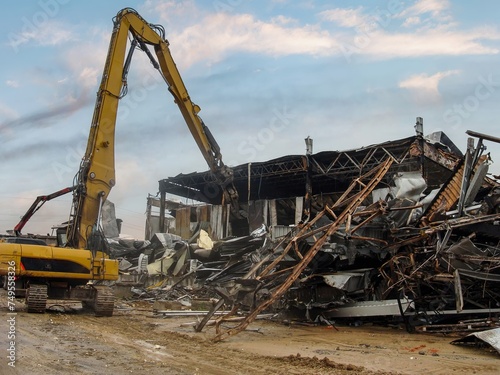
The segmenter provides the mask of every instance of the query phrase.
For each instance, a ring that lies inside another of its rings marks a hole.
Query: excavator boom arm
[[[76,179],[76,188],[73,194],[73,202],[67,234],[69,246],[79,248],[89,248],[88,239],[95,228],[101,205],[108,196],[111,189],[115,184],[114,147],[115,127],[119,100],[123,96],[131,54],[136,47],[142,49],[152,61],[154,67],[158,69],[165,80],[174,98],[194,139],[223,191],[223,196],[233,207],[237,206],[238,197],[232,182],[232,170],[223,164],[219,147],[198,114],[201,108],[192,102],[171,54],[162,27],[147,23],[134,9],[126,8],[119,12],[114,20],[114,27],[102,78],[97,97],[85,155],[82,160]],[[131,52],[127,55],[127,44],[129,35],[132,35]],[[158,62],[154,58],[146,46],[153,46]]]

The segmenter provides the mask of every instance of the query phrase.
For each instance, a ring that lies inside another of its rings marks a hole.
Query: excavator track
[[[28,313],[44,313],[46,309],[47,293],[47,285],[31,284],[27,290],[26,295],[26,299],[27,309]]]
[[[107,286],[92,286],[95,290],[94,298],[92,306],[96,316],[112,316],[114,308],[114,304],[115,298],[113,289]]]

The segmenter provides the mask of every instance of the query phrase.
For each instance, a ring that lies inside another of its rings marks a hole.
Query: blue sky
[[[1,49],[0,89],[0,172],[3,182],[0,187],[0,233],[12,228],[37,195],[50,193],[71,185],[83,153],[112,28],[112,19],[123,7],[134,7],[148,22],[164,25],[171,51],[192,99],[202,108],[200,114],[218,141],[226,164],[233,165],[305,152],[304,137],[314,138],[314,152],[326,150],[344,150],[411,136],[416,116],[424,117],[424,133],[443,130],[461,150],[465,149],[468,129],[498,137],[500,86],[500,31],[498,23],[500,3],[491,1],[390,0],[386,1],[250,1],[240,0],[188,1],[115,1],[39,0],[10,3],[0,27]],[[129,94],[121,101],[116,129],[116,186],[109,195],[117,209],[117,216],[124,220],[123,232],[140,239],[143,235],[147,194],[156,194],[159,180],[176,174],[207,170],[207,166],[170,95],[145,56],[135,53],[129,77]],[[71,198],[67,196],[47,203],[25,228],[24,232],[49,233],[52,226],[68,219]],[[494,162],[490,169],[493,173],[500,174],[500,144],[485,142]]]

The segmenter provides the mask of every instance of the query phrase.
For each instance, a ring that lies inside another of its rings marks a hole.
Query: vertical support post
[[[166,197],[166,193],[165,191],[161,191],[160,194],[160,205],[159,222],[159,226],[162,233],[166,232],[165,231],[165,213],[166,209],[165,205]]]
[[[247,168],[248,166],[247,175],[247,187],[248,191],[247,196],[247,204],[249,204],[251,197],[251,162],[249,162]],[[257,198],[256,198],[254,199],[259,199]]]
[[[313,149],[313,140],[309,136],[305,139],[306,147],[305,165],[306,173],[306,177],[305,190],[304,201],[301,220],[305,222],[309,221],[311,214],[312,189],[312,183],[311,174],[312,176],[310,158],[312,157]]]
[[[423,127],[423,118],[421,117],[417,117],[416,119],[416,123],[414,127],[419,144],[421,154],[420,159],[420,168],[422,177],[425,179],[424,160],[424,153],[425,155],[424,148]]]
[[[460,190],[459,200],[457,206],[458,216],[461,217],[463,212],[466,194],[471,176],[474,169],[474,159],[476,153],[474,147],[474,138],[468,138],[467,143],[467,149],[464,162],[464,172],[462,178]],[[477,148],[479,149],[480,144]]]
[[[152,224],[151,218],[152,210],[152,201],[153,197],[149,196],[147,198],[146,218],[145,230],[145,234],[144,239],[146,240],[150,240],[152,236],[151,224]]]

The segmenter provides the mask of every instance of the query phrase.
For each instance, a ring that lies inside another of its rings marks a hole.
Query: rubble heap
[[[295,311],[310,320],[362,319],[397,316],[404,321],[409,329],[419,329],[465,318],[487,316],[494,325],[500,309],[500,188],[498,177],[487,174],[491,160],[488,154],[483,154],[483,139],[500,142],[500,139],[470,132],[480,139],[476,148],[470,146],[463,158],[457,162],[449,179],[437,189],[429,190],[422,177],[400,178],[389,188],[380,186],[394,160],[389,154],[379,165],[363,175],[352,179],[350,185],[336,200],[324,205],[323,209],[278,240],[271,241],[272,235],[264,226],[247,236],[212,241],[205,230],[200,227],[190,239],[186,240],[168,235],[168,242],[158,233],[145,250],[136,246],[129,254],[134,255],[129,267],[139,269],[146,253],[149,258],[146,267],[149,274],[159,274],[175,278],[177,285],[188,276],[194,278],[198,289],[218,297],[212,308],[195,328],[199,332],[219,310],[226,312],[217,317],[215,342],[242,331],[261,313],[272,311]],[[221,330],[221,323],[232,319],[237,314],[244,316],[232,328]],[[172,283],[158,286],[165,294],[173,290]]]

